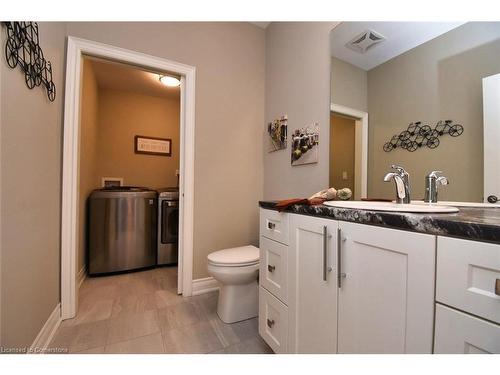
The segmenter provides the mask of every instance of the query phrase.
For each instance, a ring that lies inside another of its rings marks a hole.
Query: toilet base
[[[219,292],[217,310],[217,314],[222,321],[226,323],[233,323],[253,318],[258,316],[258,282],[256,280],[251,283],[247,284],[231,285],[221,286]]]

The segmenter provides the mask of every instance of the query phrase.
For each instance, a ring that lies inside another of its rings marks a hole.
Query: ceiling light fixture
[[[159,75],[159,81],[164,85],[170,87],[176,87],[180,86],[181,83],[179,79],[175,77],[166,75]]]

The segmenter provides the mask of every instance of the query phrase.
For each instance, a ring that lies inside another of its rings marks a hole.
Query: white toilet
[[[220,283],[220,287],[217,310],[218,315],[223,322],[228,323],[232,323],[252,318],[258,316],[258,284],[259,262],[259,248],[252,246],[245,246],[234,248],[226,249],[214,252],[207,256],[208,262],[208,273],[212,276]]]

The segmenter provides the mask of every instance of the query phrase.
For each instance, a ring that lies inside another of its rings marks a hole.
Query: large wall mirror
[[[422,199],[424,195],[424,177],[434,170],[442,171],[451,183],[439,190],[439,200],[481,202],[489,195],[496,195],[500,198],[500,96],[500,22],[441,23],[437,22],[342,22],[330,34],[331,60],[330,186],[352,188],[355,198],[394,199],[394,185],[382,181],[391,164],[400,164],[409,172],[413,199]],[[413,123],[409,133],[401,134]]]

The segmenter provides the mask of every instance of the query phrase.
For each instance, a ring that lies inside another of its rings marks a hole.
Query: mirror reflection
[[[330,186],[352,188],[355,198],[395,199],[394,183],[383,181],[392,164],[402,165],[410,175],[412,200],[422,200],[425,193],[425,178],[433,171],[441,171],[448,184],[439,187],[439,200],[446,201],[479,202],[500,195],[500,181],[496,168],[500,161],[500,112],[500,22],[443,23],[435,22],[342,22],[330,34],[331,62]]]

